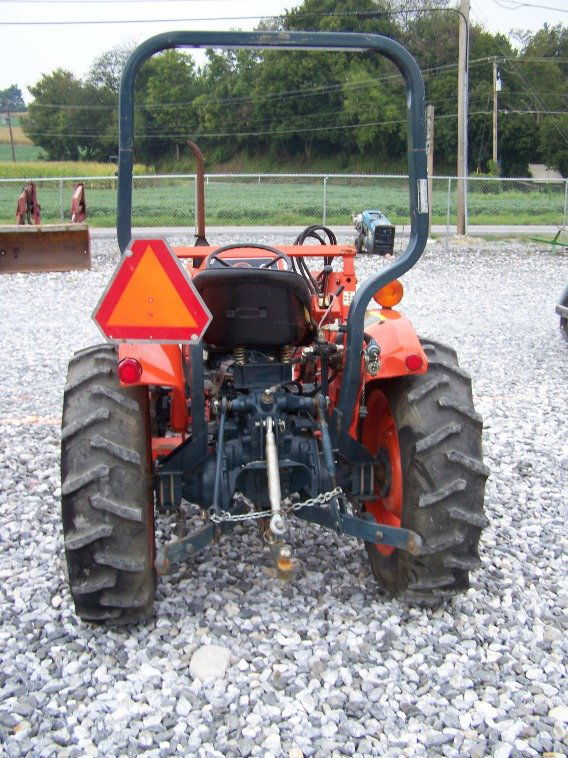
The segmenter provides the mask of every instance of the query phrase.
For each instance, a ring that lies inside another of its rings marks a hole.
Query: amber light
[[[117,371],[120,381],[125,384],[133,384],[139,381],[142,375],[143,369],[139,361],[133,358],[125,358],[119,362]]]
[[[422,368],[423,364],[423,360],[421,356],[417,354],[411,354],[407,356],[405,363],[408,369],[412,371],[416,371]]]
[[[399,303],[402,299],[404,290],[403,286],[399,280],[394,280],[389,283],[376,292],[373,297],[378,304],[385,308],[390,308]]]

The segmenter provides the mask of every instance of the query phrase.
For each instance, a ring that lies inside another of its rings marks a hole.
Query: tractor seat
[[[265,347],[282,347],[286,345],[303,345],[311,343],[317,334],[317,328],[313,320],[311,296],[307,283],[300,275],[292,271],[252,268],[219,268],[207,268],[195,276],[193,282],[214,317],[204,336],[204,341],[212,346],[224,349],[233,349],[238,346]]]

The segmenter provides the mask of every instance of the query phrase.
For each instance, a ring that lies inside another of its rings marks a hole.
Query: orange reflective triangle
[[[186,306],[150,245],[148,245],[107,321],[108,328],[125,325],[136,327],[175,327],[192,328],[196,326],[196,322]]]

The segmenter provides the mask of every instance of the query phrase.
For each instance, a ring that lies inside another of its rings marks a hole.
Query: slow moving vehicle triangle
[[[163,240],[136,240],[126,252],[92,316],[109,341],[157,341],[194,342],[201,338],[209,323],[211,316],[185,270]]]

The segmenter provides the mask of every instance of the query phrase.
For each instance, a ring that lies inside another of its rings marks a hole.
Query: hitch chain
[[[210,514],[209,519],[216,524],[226,522],[239,522],[273,517],[274,513],[272,510],[254,511],[254,504],[250,500],[240,493],[236,493],[234,499],[242,502],[250,508],[250,512],[244,513],[232,514],[227,511],[220,510],[219,512]],[[282,501],[282,507],[281,512],[287,514],[307,506],[318,505],[327,505],[335,497],[344,494],[342,488],[338,486],[331,490],[320,494],[315,497],[300,502],[292,503],[289,498]]]

